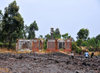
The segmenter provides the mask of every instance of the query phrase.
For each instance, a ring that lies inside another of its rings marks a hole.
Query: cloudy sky
[[[35,20],[36,20],[39,27],[39,31],[36,32],[36,36],[38,37],[40,35],[47,35],[45,34],[50,33],[50,28],[52,27],[61,29],[60,30],[62,35],[63,34],[68,32],[73,38],[74,36],[74,39],[76,39],[77,33],[81,28],[85,28],[89,29],[90,33],[89,37],[94,37],[99,34],[100,34],[100,0],[16,0],[18,5],[19,5],[20,9],[19,11],[24,19],[25,23],[23,24],[28,25],[31,23]],[[1,9],[4,13],[4,8],[7,6],[9,6],[7,5],[13,1],[14,0],[0,0],[0,11]]]

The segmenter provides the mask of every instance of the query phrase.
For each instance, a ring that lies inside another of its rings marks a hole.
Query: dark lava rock
[[[62,53],[58,53],[44,54],[31,53],[23,54],[9,54],[11,53],[3,54],[4,53],[0,54],[0,69],[4,69],[8,70],[12,73],[100,73],[100,56],[96,57],[95,56],[92,58],[85,59],[84,56],[74,56],[74,58],[72,59],[69,58],[71,57],[67,55]],[[76,71],[77,70],[79,71]]]

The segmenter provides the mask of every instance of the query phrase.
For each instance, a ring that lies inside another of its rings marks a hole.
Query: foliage
[[[43,38],[43,35],[40,35],[39,38]]]
[[[0,42],[0,48],[8,48],[9,47],[9,43],[4,43]],[[10,48],[12,49],[16,49],[16,43],[12,43]]]
[[[62,38],[61,37],[61,36],[59,28],[55,28],[57,29],[53,31],[53,38],[56,39]],[[45,39],[51,39],[51,35],[50,34],[46,34],[48,35],[45,35]]]
[[[77,46],[76,42],[72,42],[72,50],[76,50],[78,46]]]
[[[77,46],[76,42],[73,42],[72,45],[72,50],[76,51],[75,52],[80,54],[82,51],[82,49]]]
[[[76,42],[78,47],[79,46],[87,46],[88,45],[87,41],[84,41],[80,39],[79,38]]]
[[[45,51],[47,48],[47,40],[44,40],[44,42],[43,47]]]
[[[97,45],[97,46],[100,50],[100,40],[98,40]]]
[[[81,46],[83,41],[80,39],[79,39],[76,41],[77,45],[77,46]]]
[[[22,29],[23,31],[24,26],[24,22],[22,17],[18,11],[19,11],[19,5],[18,7],[16,1],[14,1],[10,4],[9,5],[9,6],[5,8],[5,10],[3,18],[3,32],[2,30],[3,34],[3,40],[9,43],[9,48],[11,45],[12,41],[18,39],[16,38],[20,37]]]
[[[82,41],[81,46],[88,46],[88,42],[86,41]]]
[[[90,47],[89,48],[88,50],[91,51],[95,51],[95,49]]]
[[[76,51],[76,53],[77,53],[81,54],[82,50],[82,49],[78,47]]]
[[[1,23],[3,15],[1,9],[0,12],[0,23]]]
[[[23,38],[26,39],[28,38],[28,33],[29,35],[28,31],[29,33],[29,27],[26,25],[25,24],[23,31]]]
[[[97,43],[97,47],[96,50],[99,51],[100,51],[100,40],[97,41],[96,39]]]
[[[51,37],[50,33],[49,35],[48,33],[46,36],[45,34],[45,39],[50,39]]]
[[[0,41],[2,41],[2,19],[3,15],[1,9],[0,11]]]
[[[82,28],[82,30],[81,28],[77,34],[77,39],[87,40],[89,34],[89,30],[87,29]]]
[[[62,35],[63,39],[67,39],[72,38],[74,42],[74,39],[70,36],[68,35],[70,34],[66,33]]]
[[[97,47],[96,39],[94,38],[92,38],[86,42],[88,42],[88,47],[95,48]]]
[[[38,31],[38,27],[36,21],[34,21],[31,25],[30,23],[28,34],[29,32],[28,39],[31,39],[35,38],[35,31]]]
[[[61,38],[61,36],[59,28],[56,28],[56,29],[53,34],[54,34],[54,38],[57,39]]]
[[[63,39],[67,39],[68,37],[68,33],[66,33],[62,35]]]
[[[96,40],[100,40],[100,34],[96,36]]]

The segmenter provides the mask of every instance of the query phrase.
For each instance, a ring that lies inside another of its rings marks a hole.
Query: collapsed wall
[[[57,40],[53,39],[49,39],[47,42],[47,51],[57,51]]]
[[[19,39],[17,42],[16,46],[16,50],[24,51],[25,50],[29,50],[35,52],[36,52],[43,49],[43,40],[37,39],[28,40],[24,39]],[[65,39],[67,40],[59,39],[48,39],[47,44],[47,51],[55,51],[56,52],[60,50],[61,49],[62,49],[67,52],[67,51],[70,52],[72,47],[72,39]]]
[[[38,50],[43,48],[43,41],[38,39],[27,40],[25,39],[19,39],[16,44],[16,50],[22,50],[20,51],[29,50],[35,52],[36,51],[40,51]]]
[[[32,40],[19,39],[16,44],[16,50],[26,50],[27,49],[32,50]]]
[[[54,40],[56,39],[49,39],[47,42],[47,50],[50,51],[58,51],[59,49],[63,49],[65,51],[71,51],[72,45],[72,39],[65,39],[67,40],[60,39]]]

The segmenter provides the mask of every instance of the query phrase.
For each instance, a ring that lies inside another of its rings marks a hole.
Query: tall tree
[[[23,38],[27,39],[28,38],[29,30],[29,26],[25,25],[23,31]]]
[[[0,23],[2,20],[3,15],[1,9],[0,11]]]
[[[29,34],[28,39],[32,39],[35,38],[35,31],[38,31],[38,27],[36,21],[34,21],[31,25],[30,23],[29,30]]]
[[[87,40],[89,34],[89,30],[87,29],[82,28],[82,30],[81,28],[77,34],[77,39]]]
[[[0,12],[0,33],[2,29],[2,19],[3,15],[1,9]]]
[[[2,19],[3,15],[1,9],[0,11],[0,43],[2,40]]]
[[[59,28],[55,28],[57,29],[54,31],[54,38],[57,39],[61,38],[61,36]]]
[[[9,4],[9,6],[5,8],[5,10],[3,18],[3,33],[5,41],[8,41],[9,45],[10,48],[12,41],[18,38],[19,38],[20,35],[24,27],[24,22],[22,17],[19,12],[19,5],[18,7],[16,1],[13,1],[13,2]],[[15,37],[15,35],[16,35],[16,36]]]

